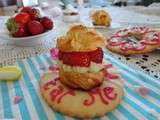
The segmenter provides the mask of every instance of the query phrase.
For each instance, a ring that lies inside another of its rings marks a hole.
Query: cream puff
[[[97,10],[93,12],[91,16],[92,20],[92,23],[96,26],[105,26],[109,27],[111,24],[112,19],[111,18],[109,14],[110,13],[105,12],[107,11],[101,10]]]
[[[59,72],[60,76],[60,81],[65,84],[73,88],[80,88],[86,90],[90,89],[99,85],[103,82],[104,77],[103,72],[103,52],[101,47],[105,46],[104,41],[104,37],[100,34],[98,33],[94,30],[88,28],[82,25],[74,25],[74,26],[70,28],[66,35],[59,38],[58,39],[57,43],[57,47],[59,50],[59,58],[58,63],[60,70]]]

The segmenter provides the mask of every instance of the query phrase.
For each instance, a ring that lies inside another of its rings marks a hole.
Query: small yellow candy
[[[15,66],[10,66],[8,67],[4,67],[0,68],[0,80],[18,80],[21,76],[22,73],[19,67]]]

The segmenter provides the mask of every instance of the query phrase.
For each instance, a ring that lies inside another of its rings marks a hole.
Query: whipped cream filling
[[[62,68],[63,68],[64,71],[72,72],[70,71],[75,72],[82,73],[91,72],[92,73],[97,72],[103,69],[104,67],[103,62],[102,64],[94,63],[96,62],[91,62],[90,66],[88,67],[86,67],[72,66],[64,64],[63,63],[63,62],[59,60],[58,62],[57,60],[58,65]]]

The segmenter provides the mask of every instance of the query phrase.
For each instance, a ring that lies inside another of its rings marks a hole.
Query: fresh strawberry
[[[30,21],[30,15],[27,13],[20,13],[18,14],[17,14],[14,18],[16,22],[21,24],[24,25]]]
[[[23,37],[27,36],[27,32],[25,28],[26,27],[21,27],[23,26],[19,27],[18,31],[12,34],[14,37]]]
[[[39,22],[35,20],[31,21],[28,23],[28,29],[31,34],[34,35],[40,34],[44,32],[44,29],[43,25]]]
[[[63,57],[62,60],[63,58],[63,63],[71,66],[74,66],[87,67],[90,65],[90,60],[88,54],[84,52],[71,52],[69,53],[63,53]]]
[[[101,48],[98,48],[94,51],[92,51],[88,53],[91,61],[98,63],[102,63],[103,57],[103,52]]]
[[[31,18],[31,20],[37,20],[38,21],[40,17],[40,13],[38,9],[34,8],[32,8],[32,9],[29,13],[29,14]]]
[[[58,53],[58,59],[61,60],[63,59],[63,53],[64,52],[60,51]]]
[[[41,20],[41,22],[45,29],[49,30],[53,28],[53,22],[50,18],[46,17],[43,17]]]
[[[25,26],[19,23],[15,23],[17,22],[12,18],[10,18],[9,20],[8,18],[6,25],[11,34],[15,37],[22,37],[27,36],[27,31]]]
[[[23,7],[20,12],[30,13],[32,11],[32,7]]]

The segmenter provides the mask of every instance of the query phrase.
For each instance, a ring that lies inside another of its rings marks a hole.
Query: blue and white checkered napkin
[[[45,54],[40,56],[27,59],[22,61],[18,61],[17,63],[22,70],[23,76],[21,80],[10,82],[0,81],[0,119],[27,120],[66,120],[64,119],[70,120],[75,118],[64,116],[59,113],[53,111],[46,103],[41,96],[39,89],[39,82],[40,78],[44,71],[44,68],[48,68],[49,65],[53,63],[48,54]],[[156,120],[160,119],[160,80],[155,79],[139,70],[135,68],[130,67],[124,64],[118,60],[109,55],[105,54],[105,59],[111,62],[114,66],[118,68],[121,74],[125,81],[125,95],[120,105],[114,111],[109,113],[105,116],[101,118],[95,118],[98,120]],[[150,92],[148,96],[144,97],[138,94],[133,88],[134,85],[144,86],[150,89]],[[22,99],[17,105],[13,102],[16,95],[22,97]]]

